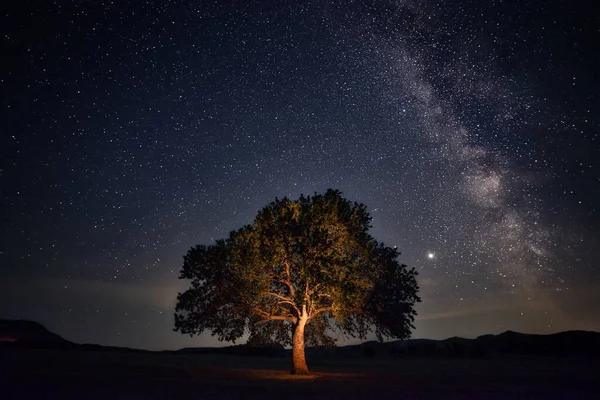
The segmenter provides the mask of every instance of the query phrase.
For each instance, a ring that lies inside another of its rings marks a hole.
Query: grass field
[[[291,364],[289,357],[267,358],[212,354],[135,353],[119,352],[9,349],[0,352],[1,399],[243,399],[351,399],[355,398],[374,399],[595,399],[600,362],[596,360],[520,357],[480,359],[440,358],[408,358],[404,359],[353,357],[307,359],[313,375],[302,377],[287,374]]]

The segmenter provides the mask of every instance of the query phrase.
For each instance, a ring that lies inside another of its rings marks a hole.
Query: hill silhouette
[[[600,356],[600,333],[587,331],[568,331],[545,335],[520,333],[511,331],[507,331],[498,335],[489,334],[470,339],[454,337],[443,340],[421,339],[400,340],[381,343],[373,341],[357,344],[330,348],[319,346],[306,349],[307,356],[315,358],[326,357],[348,357],[365,356],[369,358],[390,357],[394,358],[411,357],[470,357],[477,358],[507,355],[528,356],[587,357]],[[0,348],[33,348],[79,350],[92,350],[150,353],[157,353],[147,350],[92,344],[79,344],[71,342],[52,332],[37,322],[25,320],[0,320]],[[212,353],[254,356],[282,356],[290,351],[277,344],[269,344],[264,347],[247,344],[234,346],[186,348],[175,351],[162,351],[162,353]]]
[[[307,356],[315,358],[340,357],[350,358],[362,355],[369,358],[383,358],[387,357],[398,358],[422,357],[457,358],[483,358],[509,356],[581,357],[600,357],[600,333],[585,331],[567,331],[548,335],[536,334],[527,334],[509,331],[497,335],[489,334],[480,336],[475,339],[454,337],[443,340],[419,339],[400,340],[381,343],[373,341],[360,344],[333,348],[317,347],[306,349]]]
[[[0,346],[24,347],[31,348],[53,348],[60,349],[75,348],[79,345],[66,340],[56,334],[51,332],[42,325],[36,322],[27,320],[0,320]]]

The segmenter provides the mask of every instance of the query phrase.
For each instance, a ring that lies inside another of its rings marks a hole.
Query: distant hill
[[[587,331],[568,331],[546,335],[532,334],[525,334],[511,331],[507,331],[499,335],[487,335],[481,336],[474,340],[474,345],[485,353],[492,354],[538,355],[575,356],[585,356],[600,355],[600,333]]]
[[[529,334],[507,331],[498,335],[482,335],[475,339],[469,339],[454,337],[443,340],[419,339],[400,340],[381,343],[373,341],[360,344],[329,348],[325,347],[312,347],[306,349],[307,357],[315,358],[326,357],[361,357],[378,358],[389,357],[393,358],[414,357],[469,357],[473,358],[494,357],[506,355],[528,356],[587,357],[600,357],[600,333],[585,331],[569,331],[546,335]],[[106,346],[91,344],[77,344],[66,340],[48,330],[39,323],[25,320],[0,320],[0,347],[27,348],[75,349],[94,351],[150,352],[150,351],[111,346]],[[162,351],[166,353],[178,353],[189,354],[212,353],[254,356],[281,356],[290,352],[278,344],[259,346],[245,344],[222,347],[186,348],[176,351]]]
[[[80,344],[69,341],[50,331],[42,325],[36,322],[27,320],[0,320],[0,349],[4,347],[17,348],[57,349],[74,350],[105,351],[150,352],[149,350],[132,349],[124,347],[108,346],[104,346],[96,344]]]
[[[35,348],[74,348],[78,345],[64,339],[58,335],[51,332],[42,325],[36,322],[25,320],[0,320],[0,346],[7,346]]]
[[[562,357],[595,357],[600,356],[600,333],[585,331],[569,331],[546,335],[536,334],[526,334],[509,331],[497,335],[487,334],[474,339],[454,337],[443,340],[417,339],[401,340],[382,343],[374,342],[367,342],[362,344],[331,349],[317,348],[307,350],[307,356],[310,354],[317,357],[330,355],[343,356],[355,356],[361,354],[367,357],[391,357],[395,358],[410,357],[459,357],[478,358],[508,356],[539,356]]]
[[[124,347],[110,346],[106,346],[95,344],[79,344],[68,341],[58,335],[51,332],[42,325],[34,321],[22,320],[0,320],[0,349],[5,348],[19,348],[54,349],[77,350],[123,352],[152,353],[150,350],[135,349]],[[246,345],[240,345],[220,347],[186,348],[176,351],[160,351],[166,353],[183,353],[187,354],[210,353],[256,356],[267,356],[272,357],[285,355],[285,351],[282,345],[272,343],[264,346]]]

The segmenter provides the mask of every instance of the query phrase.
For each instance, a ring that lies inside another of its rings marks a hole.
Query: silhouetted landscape
[[[305,350],[312,375],[302,377],[289,375],[290,351],[277,344],[262,346],[242,345],[214,348],[186,348],[174,351],[153,351],[70,342],[32,321],[0,320],[0,358],[3,398],[188,398],[192,399],[285,397],[298,398],[465,398],[594,398],[596,374],[600,365],[600,333],[580,331],[563,332],[549,335],[531,335],[508,331],[498,335],[484,335],[475,339],[451,338],[444,340],[415,339],[380,343],[372,342],[340,347],[310,347]]]

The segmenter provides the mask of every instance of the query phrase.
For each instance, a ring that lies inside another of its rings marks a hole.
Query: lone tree
[[[298,200],[276,199],[259,212],[253,223],[230,233],[229,237],[209,246],[199,245],[190,249],[185,256],[180,279],[191,279],[191,288],[178,294],[175,315],[175,331],[192,335],[208,330],[220,340],[234,342],[249,331],[251,340],[270,340],[293,346],[293,374],[308,374],[304,351],[305,341],[312,345],[334,343],[331,334],[337,330],[364,339],[368,332],[374,332],[379,340],[408,337],[416,314],[414,304],[419,301],[416,271],[398,263],[399,252],[376,241],[368,232],[371,220],[365,205],[351,202],[343,198],[340,191],[330,189],[324,194],[301,196]]]

